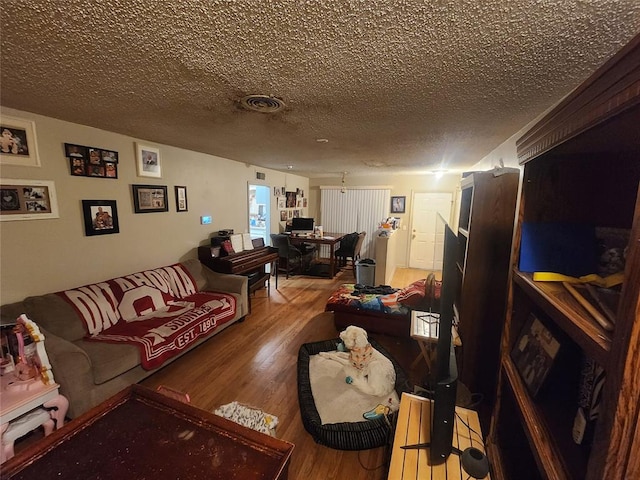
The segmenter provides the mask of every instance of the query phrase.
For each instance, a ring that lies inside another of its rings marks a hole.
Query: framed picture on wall
[[[111,234],[119,233],[119,226],[116,202],[115,200],[82,200],[83,213],[85,230],[85,234],[89,236]]]
[[[405,213],[405,209],[406,197],[404,196],[392,196],[391,199],[391,213]]]
[[[187,190],[186,186],[175,186],[176,212],[184,212],[188,211],[187,198]]]
[[[136,185],[132,185],[132,189],[134,204],[134,209],[135,213],[141,213],[164,212],[168,211],[167,190],[167,186],[157,185]]]
[[[0,221],[26,220],[59,218],[55,187],[54,182],[50,181],[15,179],[0,179]]]
[[[137,143],[136,146],[136,163],[138,176],[161,178],[161,167],[160,152],[158,148],[147,146]]]
[[[0,122],[0,164],[39,167],[40,163],[36,142],[35,123],[29,120],[13,117],[6,115],[2,115]]]

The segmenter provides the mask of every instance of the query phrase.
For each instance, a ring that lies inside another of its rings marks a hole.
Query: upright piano
[[[201,263],[214,271],[222,273],[244,275],[249,278],[248,287],[249,303],[250,307],[250,294],[266,285],[269,292],[271,273],[266,272],[265,265],[270,264],[275,266],[270,270],[275,276],[275,285],[278,289],[278,252],[276,248],[264,245],[263,239],[253,239],[254,249],[228,254],[218,245],[214,244],[218,242],[212,238],[212,246],[198,246],[198,257]]]

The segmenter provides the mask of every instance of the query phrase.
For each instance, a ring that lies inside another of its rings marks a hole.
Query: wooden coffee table
[[[59,479],[98,478],[139,479],[144,478],[225,479],[233,478],[252,479],[286,479],[290,457],[295,445],[244,427],[221,417],[181,402],[139,385],[132,385],[118,394],[12,458],[2,466],[2,479],[53,478]]]

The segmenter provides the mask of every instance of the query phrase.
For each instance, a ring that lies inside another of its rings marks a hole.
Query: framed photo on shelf
[[[135,213],[141,213],[164,212],[168,211],[167,192],[167,186],[157,185],[141,185],[133,184],[132,189],[134,204],[134,209]]]
[[[405,213],[406,196],[392,196],[391,199],[391,213]]]
[[[518,338],[512,351],[511,356],[520,375],[533,398],[537,395],[553,364],[560,348],[560,344],[552,334],[534,314],[530,315]]]
[[[116,202],[115,200],[82,200],[85,234],[88,236],[112,234],[119,233],[119,226]]]
[[[136,144],[136,163],[138,176],[145,177],[161,178],[161,167],[160,152],[158,148],[147,146],[137,143]]]
[[[175,186],[176,212],[184,212],[188,211],[187,196],[187,186]]]
[[[3,115],[0,121],[0,164],[39,167],[40,163],[37,147],[35,128],[35,123],[29,120]]]
[[[30,180],[18,179],[0,179],[0,221],[29,220],[40,219],[59,218],[55,186],[53,181]]]

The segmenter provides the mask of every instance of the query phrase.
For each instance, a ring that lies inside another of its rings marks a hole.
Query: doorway
[[[413,193],[411,224],[412,228],[410,244],[409,267],[419,269],[436,271],[441,270],[443,265],[444,233],[442,222],[438,220],[438,214],[448,222],[450,221],[452,202],[452,193]]]
[[[265,245],[269,245],[270,221],[270,195],[271,187],[262,185],[254,185],[248,184],[248,202],[249,210],[248,214],[249,232],[252,239],[257,238],[262,238]]]

